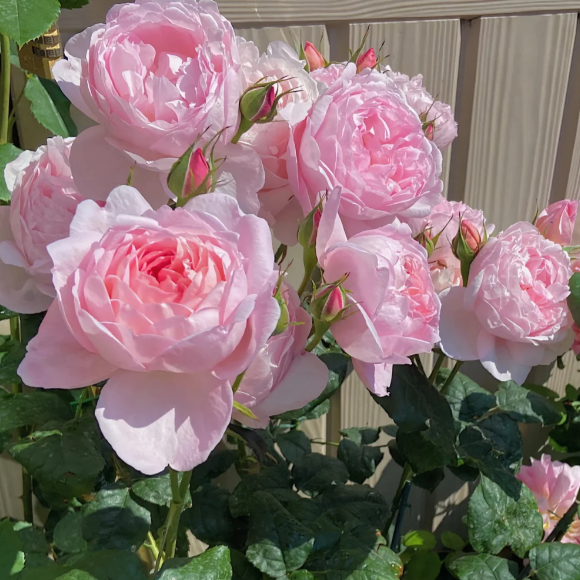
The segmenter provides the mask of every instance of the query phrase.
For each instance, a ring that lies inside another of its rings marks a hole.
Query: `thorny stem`
[[[313,350],[322,339],[327,330],[328,330],[329,326],[328,324],[318,323],[320,324],[315,324],[315,333],[310,340],[305,348],[305,351],[310,352]]]
[[[408,506],[408,500],[412,484],[412,483],[409,479],[404,485],[401,495],[401,500],[398,509],[397,517],[393,534],[392,542],[390,547],[395,553],[399,552],[401,540],[401,534],[403,521],[406,509]]]
[[[463,363],[463,361],[456,361],[456,362],[451,372],[440,390],[441,394],[445,394],[449,386],[459,371]]]
[[[428,379],[430,384],[435,384],[436,378],[439,371],[446,357],[445,353],[440,353],[437,359],[430,375]]]
[[[10,104],[10,74],[11,70],[10,59],[10,41],[7,35],[0,34],[0,48],[1,52],[0,59],[1,68],[0,87],[0,144],[8,143],[9,112]]]
[[[151,552],[156,561],[159,556],[159,549],[155,540],[150,530],[147,535],[148,542],[144,544]]]
[[[388,519],[383,532],[383,536],[387,537],[389,530],[394,518],[401,506],[403,493],[406,484],[411,481],[414,474],[410,465],[406,463],[403,470],[391,507],[391,513]]]

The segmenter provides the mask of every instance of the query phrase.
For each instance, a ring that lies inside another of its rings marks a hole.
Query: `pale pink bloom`
[[[273,229],[278,240],[289,245],[296,245],[298,225],[303,218],[302,211],[289,185],[286,162],[286,152],[290,132],[289,125],[294,124],[304,119],[318,95],[318,84],[304,69],[305,64],[291,47],[280,41],[270,43],[265,54],[260,55],[255,44],[238,37],[238,41],[246,87],[261,80],[270,81],[287,78],[277,85],[277,91],[282,92],[290,90],[296,91],[280,99],[277,108],[277,115],[273,122],[265,124],[257,124],[241,137],[241,141],[251,147],[259,156],[263,164],[265,176],[264,186],[258,194],[261,206],[259,215],[267,220]]]
[[[550,205],[539,214],[535,224],[540,233],[550,240],[563,246],[571,246],[578,209],[579,202],[574,200],[563,200]]]
[[[183,472],[204,461],[220,440],[230,420],[233,401],[231,382],[248,367],[276,327],[280,310],[272,295],[276,280],[270,231],[264,219],[242,214],[234,198],[218,193],[197,196],[184,207],[173,211],[167,205],[154,211],[134,187],[122,186],[111,192],[104,208],[89,200],[80,203],[71,226],[71,236],[49,245],[48,250],[54,262],[53,281],[58,294],[18,370],[24,382],[32,387],[73,389],[105,381],[96,413],[102,432],[121,458],[146,474],[158,473],[168,465]]]
[[[572,466],[552,459],[549,455],[543,454],[540,461],[532,458],[530,466],[522,466],[516,477],[526,485],[532,492],[538,504],[538,508],[544,520],[545,538],[549,535],[570,507],[575,503],[580,486],[580,466]],[[568,531],[561,541],[565,543],[573,543],[580,544],[580,522],[576,514],[573,522]]]
[[[357,72],[360,72],[366,68],[371,68],[376,67],[377,61],[374,49],[370,48],[365,52],[359,55],[359,56],[356,60]]]
[[[161,186],[173,164],[202,133],[205,141],[223,129],[221,157],[227,157],[229,166],[222,167],[228,179],[237,181],[239,201],[244,211],[256,213],[259,207],[253,182],[264,183],[259,161],[248,148],[226,144],[235,133],[239,119],[239,99],[242,88],[241,62],[232,26],[219,12],[216,4],[210,0],[136,0],[137,2],[114,5],[108,13],[105,24],[97,24],[70,39],[65,50],[68,60],[60,60],[52,70],[61,88],[74,105],[100,125],[84,131],[76,140],[71,155],[71,164],[79,190],[85,197],[104,200],[113,187],[127,183],[130,168],[135,165],[132,184],[156,207],[168,202]],[[245,178],[235,179],[240,170]],[[252,184],[245,184],[251,172]]]
[[[317,240],[317,255],[327,284],[346,278],[342,285],[352,303],[341,320],[332,324],[331,329],[336,341],[353,359],[354,369],[370,391],[380,396],[387,395],[393,364],[408,364],[410,355],[429,352],[439,339],[438,331],[440,303],[430,278],[426,251],[412,238],[409,226],[396,220],[390,225],[356,234],[347,238],[338,214],[340,202],[340,191],[337,187],[328,197],[319,226]]]
[[[439,151],[424,135],[421,122],[415,112],[408,106],[402,93],[387,76],[377,71],[368,69],[357,75],[355,63],[349,63],[342,74],[314,104],[305,120],[291,127],[291,136],[288,148],[288,175],[294,192],[305,214],[311,210],[326,191],[337,186],[342,188],[340,215],[348,235],[390,223],[396,217],[424,217],[439,200],[443,185],[439,177],[441,170],[441,156]]]
[[[419,74],[410,79],[408,75],[393,71],[386,67],[384,73],[391,78],[404,93],[408,103],[419,115],[423,123],[430,123],[426,128],[429,138],[441,149],[448,147],[457,136],[457,124],[450,106],[433,98],[423,85],[423,77]]]
[[[82,199],[77,190],[71,172],[69,161],[70,149],[74,139],[64,139],[58,136],[50,139],[35,152],[25,151],[5,168],[6,183],[11,193],[11,206],[0,206],[0,304],[7,308],[20,313],[33,313],[47,310],[55,295],[51,274],[52,261],[47,250],[47,245],[69,235],[69,230],[77,205]]]
[[[485,239],[485,229],[488,236],[495,230],[493,224],[487,223],[481,210],[476,210],[461,202],[453,202],[442,198],[441,202],[435,206],[427,218],[406,220],[411,227],[414,238],[424,231],[432,240],[438,236],[436,245],[428,260],[435,289],[438,293],[452,286],[462,285],[461,266],[459,259],[455,257],[452,251],[452,242],[458,232],[460,218],[473,226],[481,239]]]
[[[485,244],[471,264],[468,287],[452,287],[441,294],[442,307],[440,329],[442,350],[452,358],[460,360],[480,360],[484,367],[499,381],[512,380],[522,385],[533,366],[549,364],[572,347],[573,335],[571,329],[572,319],[565,301],[570,292],[568,282],[571,275],[570,259],[561,246],[545,239],[531,223],[518,222]]]
[[[282,295],[287,304],[290,324],[282,333],[271,337],[251,364],[245,374],[238,390],[234,396],[235,400],[246,406],[257,416],[258,420],[252,420],[235,409],[233,417],[245,424],[262,428],[268,425],[269,417],[300,408],[320,395],[326,386],[328,379],[328,370],[325,364],[315,355],[304,350],[312,325],[312,318],[300,305],[300,300],[295,290],[283,282]]]
[[[334,63],[324,68],[320,68],[311,72],[310,75],[313,79],[320,83],[329,87],[342,76],[348,63],[344,62],[345,63]]]
[[[309,68],[310,72],[325,67],[325,60],[323,56],[320,52],[312,43],[307,41],[304,46],[304,52]]]

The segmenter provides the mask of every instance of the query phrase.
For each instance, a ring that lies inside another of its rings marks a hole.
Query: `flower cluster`
[[[419,77],[410,78],[381,65],[373,49],[354,53],[351,62],[329,63],[311,42],[296,50],[282,42],[271,43],[264,54],[236,33],[211,0],[140,0],[111,8],[105,23],[91,27],[67,42],[66,59],[56,63],[53,74],[67,97],[97,124],[73,139],[53,138],[35,153],[25,152],[5,169],[13,203],[0,208],[0,304],[19,313],[47,312],[37,336],[30,341],[18,374],[29,387],[71,389],[95,385],[101,390],[96,413],[102,432],[122,459],[148,475],[170,467],[184,472],[204,461],[223,436],[232,419],[251,426],[267,426],[270,417],[298,409],[322,393],[330,376],[316,349],[326,340],[349,355],[360,380],[377,396],[388,396],[393,368],[437,347],[456,360],[478,360],[497,378],[523,382],[532,366],[551,363],[573,345],[572,318],[567,305],[577,202],[560,202],[540,214],[535,225],[520,221],[495,237],[482,212],[442,197],[441,152],[458,134],[451,108],[430,96]],[[296,290],[287,279],[284,248],[300,242],[304,257],[304,280]],[[282,243],[274,259],[273,237]]]

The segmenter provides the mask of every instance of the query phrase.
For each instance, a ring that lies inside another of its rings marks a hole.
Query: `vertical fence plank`
[[[565,98],[575,33],[576,14],[490,18],[482,18],[480,35],[466,184],[464,199],[470,205],[484,210],[489,220],[497,225],[499,231],[518,220],[533,218],[537,205],[544,206],[549,197]]]

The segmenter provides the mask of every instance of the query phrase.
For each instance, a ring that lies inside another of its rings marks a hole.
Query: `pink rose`
[[[550,205],[539,214],[535,224],[540,233],[550,240],[563,246],[571,246],[578,209],[579,202],[574,200],[563,200]]]
[[[342,76],[348,63],[344,62],[345,63],[333,63],[326,67],[315,70],[310,73],[311,77],[318,82],[322,83],[328,87],[330,86]]]
[[[323,56],[320,52],[312,43],[307,41],[304,46],[304,54],[306,58],[310,72],[314,72],[312,71],[323,68],[326,64]]]
[[[357,72],[360,72],[366,68],[374,68],[377,63],[376,55],[374,49],[370,48],[365,52],[359,55],[359,56],[356,60]]]
[[[290,132],[289,125],[294,124],[304,119],[318,95],[318,85],[304,69],[305,62],[299,59],[294,50],[284,42],[271,42],[266,53],[260,56],[257,46],[239,37],[238,41],[246,87],[263,79],[269,81],[285,78],[284,82],[277,84],[277,92],[296,91],[280,99],[277,108],[277,115],[273,122],[265,124],[257,124],[241,137],[241,141],[251,147],[259,156],[263,164],[265,176],[264,186],[258,194],[261,206],[259,215],[267,219],[279,241],[290,245],[296,244],[298,226],[303,217],[300,205],[294,197],[288,181],[286,162],[286,153]]]
[[[71,236],[50,245],[48,249],[54,263],[53,276],[57,296],[18,371],[26,385],[44,388],[77,388],[109,379],[101,393],[96,414],[103,434],[123,460],[146,474],[158,473],[168,465],[183,472],[204,461],[223,435],[231,417],[233,398],[230,382],[248,367],[276,326],[280,310],[272,294],[276,281],[270,231],[264,219],[241,213],[235,200],[224,194],[206,194],[192,199],[185,208],[172,210],[166,205],[155,212],[133,187],[122,186],[112,191],[104,208],[89,200],[79,205],[71,227]]]
[[[449,146],[457,136],[457,127],[451,107],[447,104],[435,100],[423,85],[423,78],[420,74],[410,78],[406,75],[386,68],[384,72],[390,77],[403,92],[409,105],[416,111],[424,125],[428,137],[442,150]]]
[[[553,460],[549,455],[543,454],[540,461],[532,458],[530,466],[522,466],[519,473],[516,477],[526,485],[534,494],[544,521],[544,528],[546,537],[551,533],[560,519],[575,502],[580,486],[580,466],[573,466]],[[580,522],[576,514],[572,524],[561,541],[565,543],[573,543],[580,544]]]
[[[438,238],[434,250],[428,258],[431,275],[435,288],[438,293],[452,286],[462,285],[461,268],[460,262],[454,255],[452,251],[452,242],[458,232],[460,218],[464,223],[469,223],[474,229],[472,236],[475,240],[475,233],[481,240],[485,239],[485,229],[489,237],[494,230],[494,225],[486,223],[482,210],[473,209],[461,202],[454,202],[443,199],[435,206],[427,218],[406,220],[411,227],[414,238],[423,232],[432,239]]]
[[[393,224],[347,237],[338,216],[341,190],[336,189],[329,197],[322,214],[317,237],[317,255],[327,284],[347,276],[343,286],[352,302],[343,319],[333,323],[331,329],[338,344],[352,357],[355,370],[365,385],[380,397],[388,394],[392,364],[408,364],[410,355],[429,352],[439,339],[438,328],[440,304],[430,277],[426,251],[412,238],[410,228],[396,220]]]
[[[234,399],[247,407],[258,417],[258,421],[249,419],[238,411],[234,411],[234,417],[243,423],[262,428],[267,426],[270,417],[288,411],[299,409],[320,395],[326,386],[328,379],[328,370],[325,364],[315,355],[304,350],[312,325],[312,318],[300,305],[300,300],[295,290],[283,283],[282,295],[287,304],[290,324],[282,333],[271,337],[251,364],[246,372]]]
[[[291,127],[291,136],[288,148],[288,173],[293,190],[305,214],[311,210],[326,190],[341,186],[342,190],[340,214],[348,235],[390,223],[396,217],[425,217],[434,205],[439,202],[443,185],[439,177],[441,169],[441,156],[438,150],[424,135],[421,122],[415,112],[408,106],[402,93],[388,77],[377,71],[368,69],[357,75],[355,63],[349,63],[342,74],[314,104],[305,120]]]
[[[533,366],[549,364],[571,347],[573,339],[571,330],[572,319],[565,300],[570,293],[568,283],[571,273],[569,258],[559,245],[545,239],[534,226],[526,222],[518,222],[487,243],[471,263],[468,287],[453,287],[441,294],[442,308],[440,329],[442,349],[452,358],[462,360],[480,360],[485,368],[498,380],[512,380],[522,385]]]
[[[0,206],[0,304],[12,310],[22,313],[33,313],[47,310],[55,295],[51,274],[52,261],[47,250],[47,245],[69,235],[69,230],[76,208],[82,197],[78,194],[71,172],[69,161],[70,147],[74,140],[55,137],[50,139],[35,152],[25,151],[15,160],[7,165],[5,171],[6,182],[11,193],[11,206]]]
[[[238,185],[244,185],[249,172],[257,173],[246,187],[251,190],[257,180],[258,189],[248,192],[240,186],[239,200],[245,212],[258,212],[256,192],[263,184],[263,174],[259,162],[246,147],[225,145],[236,132],[239,116],[239,99],[242,88],[241,63],[232,25],[219,13],[216,3],[208,0],[137,0],[133,3],[115,5],[108,13],[105,24],[98,24],[73,37],[66,45],[67,60],[60,60],[53,68],[54,75],[64,93],[82,111],[99,124],[84,131],[76,140],[71,155],[71,163],[79,191],[86,197],[105,200],[112,188],[126,183],[130,168],[135,165],[132,184],[156,207],[168,202],[161,186],[172,165],[201,134],[205,141],[223,129],[223,150],[219,154],[237,167],[223,169],[230,181],[241,171],[245,177],[238,176]],[[152,176],[148,169],[160,173]]]

